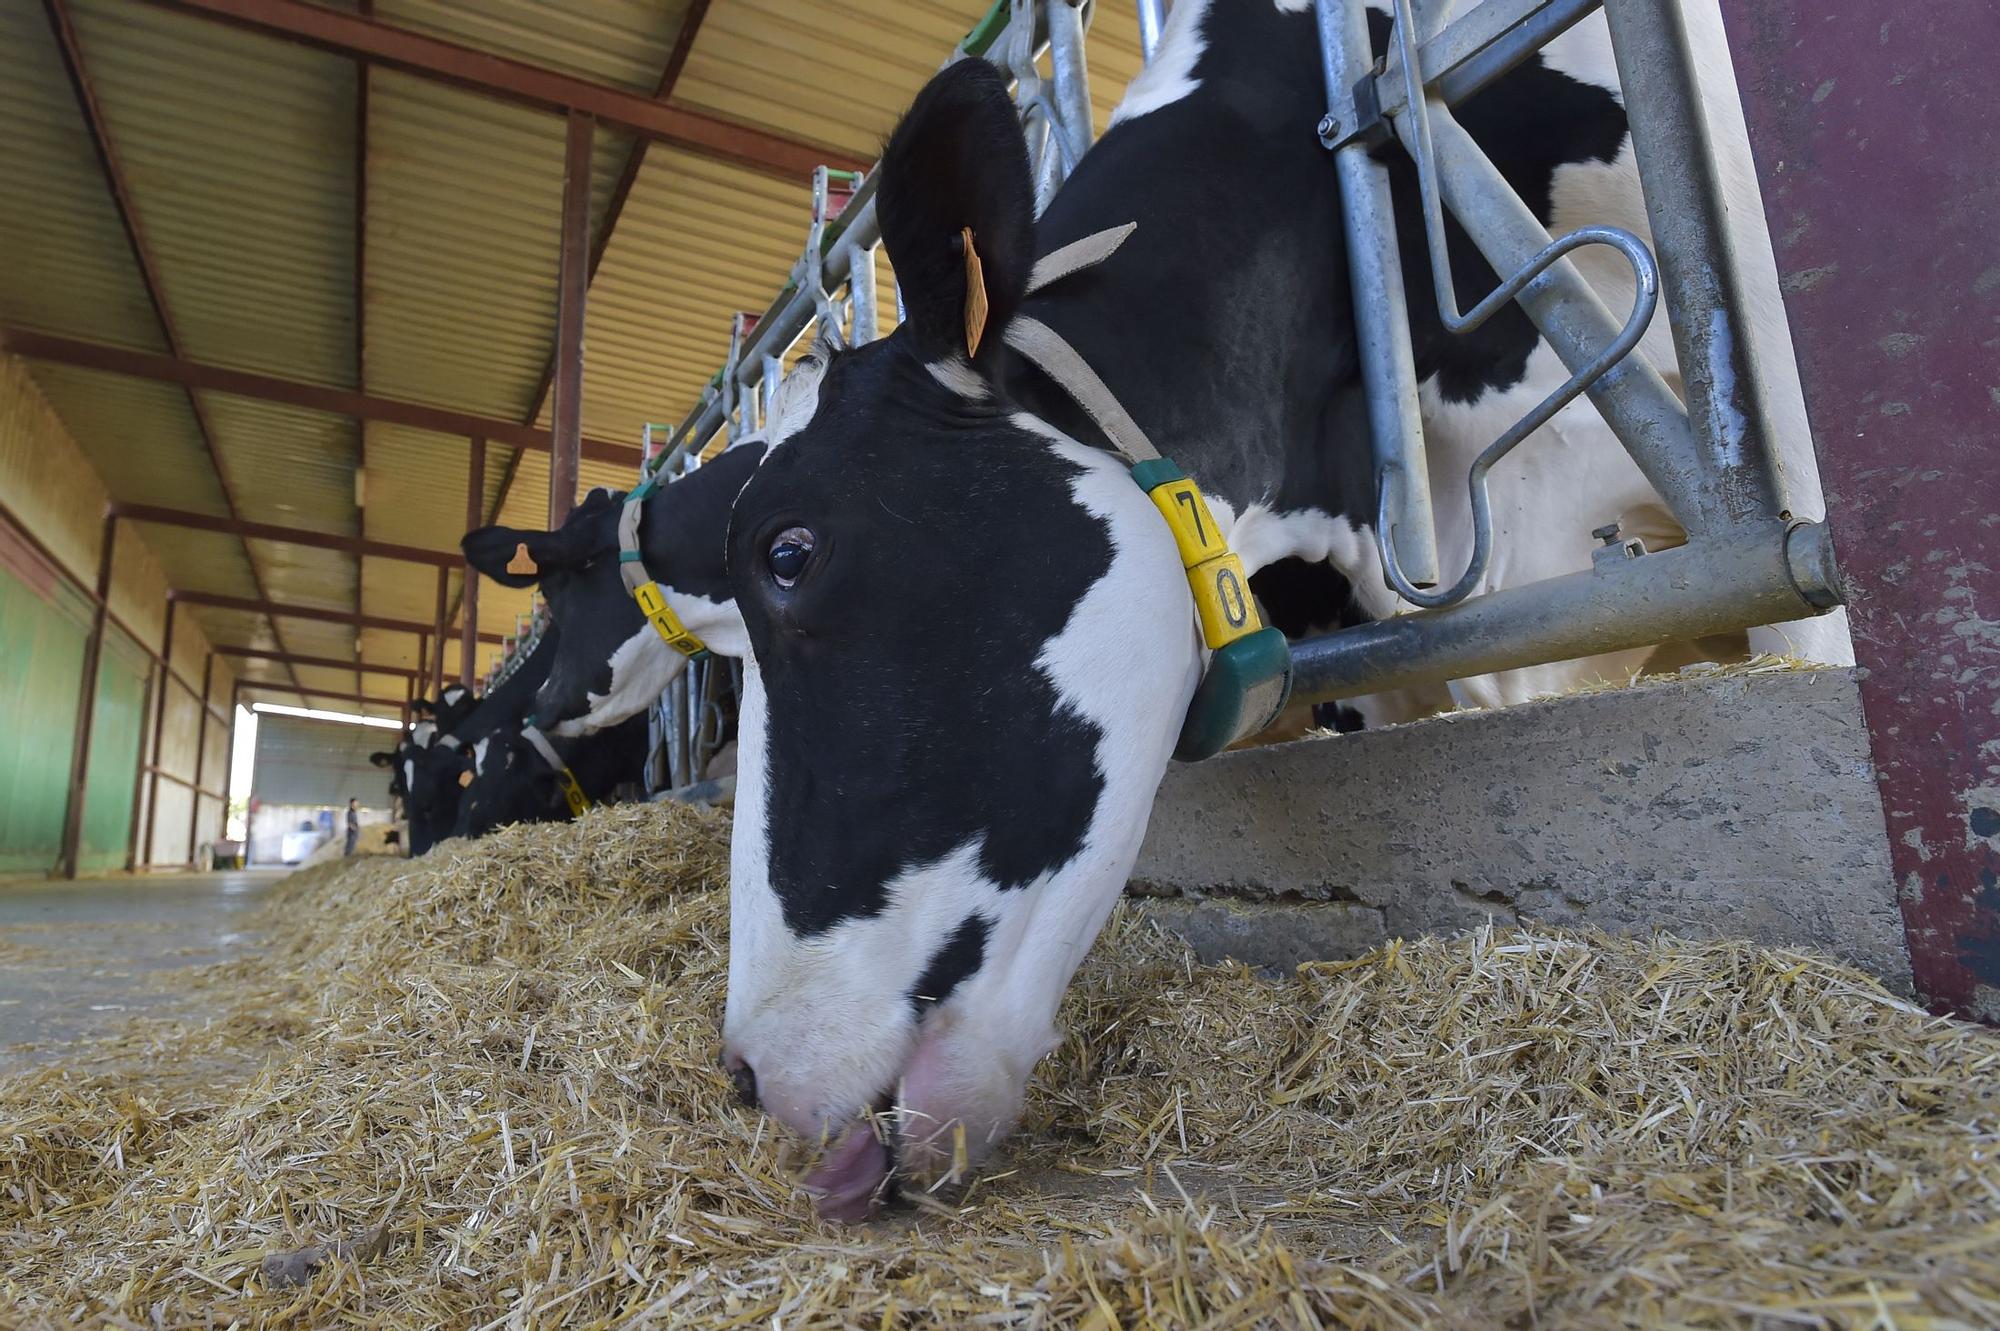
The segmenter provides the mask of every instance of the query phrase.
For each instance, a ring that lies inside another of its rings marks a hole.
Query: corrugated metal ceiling
[[[364,292],[355,291],[357,63],[345,57],[162,8],[113,0],[65,1],[187,357],[517,421],[548,412],[538,397],[553,346],[563,118],[386,67],[368,70]],[[637,444],[643,423],[679,421],[723,360],[732,311],[764,309],[804,243],[809,182],[790,182],[657,143],[647,150],[590,290],[583,411],[585,434]],[[0,252],[25,260],[0,266],[0,321],[98,342],[162,352],[164,343],[40,0],[0,0]],[[982,0],[710,0],[673,93],[673,102],[871,160],[910,97],[987,7]],[[201,396],[243,519],[449,551],[461,529],[469,449],[464,439],[207,392]],[[674,52],[691,0],[375,0],[378,21],[650,96]],[[222,515],[227,509],[184,392],[168,385],[39,363],[33,373],[118,499]],[[248,541],[273,600],[429,624],[435,605],[435,568],[296,545]],[[175,588],[249,598],[258,591],[242,540],[152,525],[146,530]],[[416,635],[287,617],[279,623],[290,652],[416,668]],[[520,527],[544,525],[548,458],[489,445],[484,510]],[[1131,7],[1101,2],[1088,47],[1099,127],[1140,62]],[[600,126],[592,158],[592,234],[604,224],[633,140]],[[272,649],[270,624],[255,613],[194,610],[216,642]],[[483,583],[480,627],[509,633],[529,595]],[[354,672],[299,666],[306,686],[354,693]],[[580,484],[625,486],[630,469],[585,461]],[[402,681],[369,674],[363,693],[400,701]],[[288,680],[285,666],[243,661],[246,679]],[[366,456],[365,508],[357,509],[354,469]],[[356,365],[358,309],[367,361]]]

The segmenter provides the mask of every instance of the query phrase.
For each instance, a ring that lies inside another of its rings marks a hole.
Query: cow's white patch
[[[415,772],[413,759],[405,758],[404,763],[404,777],[406,791],[414,792],[414,780]]]
[[[1199,87],[1194,71],[1204,48],[1202,28],[1210,0],[1179,0],[1171,7],[1152,57],[1129,84],[1106,129],[1189,97]]]
[[[411,741],[416,747],[426,749],[432,744],[437,733],[437,728],[434,722],[426,720],[417,722],[411,730]]]
[[[474,746],[474,769],[476,774],[484,775],[484,766],[490,742],[490,736],[479,739]]]
[[[652,704],[684,670],[689,659],[668,647],[650,625],[644,625],[616,649],[609,663],[612,679],[608,694],[587,693],[588,712],[554,727],[553,733],[567,738],[587,735],[623,722]],[[742,657],[748,653],[747,633],[733,599],[717,601],[684,593],[662,584],[662,593],[685,625],[717,656]]]
[[[468,691],[463,685],[455,684],[446,687],[441,694],[442,700],[448,705],[456,705],[465,695]]]
[[[926,369],[935,380],[949,391],[969,400],[978,401],[989,396],[990,390],[987,383],[961,354],[955,354],[927,364]]]
[[[772,400],[767,416],[767,436],[771,452],[809,424],[817,409],[820,383],[825,371],[825,356],[816,352],[802,358],[784,378]]]
[[[789,932],[769,877],[768,750],[764,690],[754,661],[746,661],[731,872],[731,959],[724,1042],[755,1068],[763,1101],[787,1125],[807,1136],[837,1128],[899,1079],[917,1043],[905,997],[936,950],[970,913],[990,920],[984,963],[922,1028],[933,1058],[956,1070],[942,1093],[952,1101],[911,1107],[931,1121],[964,1121],[974,1155],[1012,1127],[1029,1071],[1055,1039],[1053,1020],[1063,991],[1124,886],[1201,666],[1191,598],[1168,527],[1116,458],[1065,438],[1029,416],[1012,418],[1082,470],[1071,486],[1074,502],[1105,522],[1114,550],[1109,570],[1088,591],[1036,661],[1065,706],[1101,729],[1095,762],[1105,784],[1077,855],[1028,886],[1002,892],[979,870],[976,840],[891,881],[885,910],[802,940]]]

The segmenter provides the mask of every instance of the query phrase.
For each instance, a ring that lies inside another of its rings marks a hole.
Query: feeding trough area
[[[1733,943],[1500,929],[1401,944],[1278,979],[1198,960],[1136,908],[1120,913],[1066,999],[1064,1041],[1038,1070],[1026,1120],[1007,1157],[860,1230],[818,1222],[799,1180],[810,1153],[740,1106],[713,1056],[725,968],[727,820],[661,806],[601,811],[561,828],[520,827],[411,862],[380,858],[299,873],[266,902],[269,953],[206,978],[204,1021],[135,1031],[7,1084],[0,1195],[9,1234],[0,1288],[29,1322],[242,1320],[270,1325],[569,1325],[1484,1326],[1537,1316],[1547,1325],[1989,1325],[2000,1302],[1993,1220],[2000,1042],[1983,1029],[1931,1017],[1856,971],[1807,953]]]
[[[0,0],[0,274],[0,1325],[472,1328],[2000,1327],[2000,667],[1994,664],[1990,351],[1994,125],[1975,110],[1995,15],[1835,13],[1787,0],[694,0],[686,4]]]

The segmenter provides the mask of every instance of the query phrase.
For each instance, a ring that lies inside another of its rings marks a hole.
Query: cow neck
[[[1290,697],[1291,677],[1289,650],[1283,634],[1262,624],[1241,563],[1213,518],[1200,488],[1170,459],[1164,457],[1087,361],[1053,327],[1018,312],[1005,327],[1004,342],[1059,386],[1095,424],[1170,526],[1192,594],[1200,633],[1211,654],[1183,723],[1174,756],[1183,761],[1201,760],[1272,724]],[[1083,237],[1044,256],[1030,273],[1027,295],[1108,258],[1137,227],[1134,222]]]
[[[626,497],[618,523],[619,559],[621,579],[645,617],[669,648],[693,661],[710,656],[709,648],[684,623],[668,603],[661,588],[645,567],[639,540],[644,505],[660,487],[661,475],[656,471],[644,478]]]
[[[530,720],[523,723],[521,735],[552,770],[572,816],[578,816],[592,808],[592,803],[583,791],[571,768],[566,764],[545,734]]]

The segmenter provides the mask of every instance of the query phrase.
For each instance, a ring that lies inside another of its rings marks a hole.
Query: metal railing
[[[1329,100],[1320,131],[1340,170],[1357,331],[1379,487],[1378,540],[1388,586],[1423,610],[1294,644],[1295,697],[1327,699],[1453,679],[1801,618],[1839,603],[1838,580],[1824,523],[1798,521],[1788,509],[1759,376],[1743,320],[1742,284],[1727,235],[1724,198],[1702,116],[1690,46],[1676,0],[1603,0],[1658,260],[1629,232],[1594,227],[1553,239],[1450,110],[1597,7],[1600,0],[1484,0],[1440,27],[1411,0],[1398,0],[1389,53],[1378,63],[1369,44],[1364,0],[1315,0]],[[1571,371],[1570,382],[1478,456],[1468,477],[1475,531],[1472,567],[1440,593],[1436,537],[1387,168],[1373,152],[1393,136],[1416,162],[1440,316],[1448,329],[1473,323],[1512,297]],[[1604,527],[1605,548],[1591,570],[1472,597],[1492,545],[1483,490],[1485,469],[1580,390],[1588,396],[1689,537],[1687,545],[1653,554]],[[1442,246],[1446,207],[1496,271],[1514,275],[1461,320]],[[1621,324],[1565,255],[1588,242],[1614,245],[1635,269],[1633,313]],[[1639,349],[1656,272],[1669,312],[1686,405]]]

